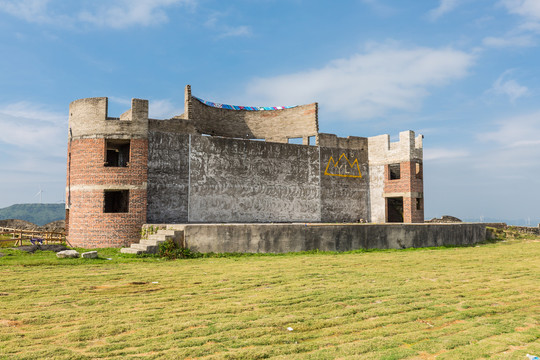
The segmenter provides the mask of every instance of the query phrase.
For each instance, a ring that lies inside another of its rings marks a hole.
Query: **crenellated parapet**
[[[110,137],[118,139],[141,138],[147,138],[148,130],[148,100],[136,99],[132,99],[131,104],[131,108],[122,114],[117,118],[108,116],[108,97],[98,97],[94,98],[87,98],[74,101],[70,104],[69,115],[70,139],[89,138],[99,138]]]
[[[399,141],[395,142],[390,142],[390,135],[386,134],[368,138],[370,163],[375,164],[397,163],[416,160],[422,161],[423,155],[423,145],[422,143],[423,135],[418,135],[416,138],[414,131],[407,131],[399,132]]]

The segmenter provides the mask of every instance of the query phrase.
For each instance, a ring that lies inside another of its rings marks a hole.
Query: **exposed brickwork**
[[[68,239],[73,246],[77,246],[91,248],[129,246],[131,243],[138,242],[140,238],[140,228],[146,221],[146,190],[130,190],[129,209],[129,213],[104,213],[103,210],[103,190],[86,190],[72,192],[72,200],[70,212],[70,223]]]
[[[104,167],[105,153],[105,139],[79,139],[71,142],[67,149],[71,154],[68,195],[71,201],[70,205],[69,234],[68,239],[72,245],[91,248],[126,246],[139,240],[139,229],[146,220],[146,192],[148,144],[146,139],[132,139],[130,149],[130,161],[127,167]],[[129,189],[129,213],[104,213],[104,193],[105,189]]]
[[[421,163],[414,161],[400,162],[400,179],[390,180],[389,164],[385,165],[385,174],[384,193],[385,195],[394,194],[403,194],[403,221],[407,223],[416,223],[424,221],[423,183],[423,171]],[[417,165],[419,168],[419,172],[417,175]]]
[[[256,138],[274,142],[282,142],[286,143],[288,138],[294,138],[301,137],[306,138],[318,135],[318,120],[317,116],[318,108],[317,103],[298,106],[289,109],[260,111],[232,110],[210,107],[190,97],[187,104],[189,118],[199,131],[206,134],[229,137],[238,137],[250,139]],[[186,92],[186,97],[191,94]]]
[[[106,153],[105,146],[105,139],[86,139],[72,140],[69,151],[71,151],[71,172],[70,176],[71,186],[84,185],[141,185],[147,182],[147,171],[148,143],[146,139],[132,139],[130,147],[130,159],[128,167],[108,167],[104,166]]]

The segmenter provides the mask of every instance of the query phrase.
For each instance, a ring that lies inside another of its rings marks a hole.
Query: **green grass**
[[[168,261],[153,257],[121,256],[116,249],[99,250],[100,259],[57,259],[51,252],[38,252],[32,255],[1,249],[5,256],[0,258],[0,359],[98,359],[151,358],[256,359],[265,358],[288,359],[441,359],[525,359],[525,353],[540,354],[540,261],[540,241],[536,237],[511,235],[503,242],[467,247],[368,252],[291,254],[272,256],[227,256]]]

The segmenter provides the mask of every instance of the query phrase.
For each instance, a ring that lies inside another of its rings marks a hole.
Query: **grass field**
[[[153,358],[252,359],[265,358],[288,359],[526,359],[525,353],[540,354],[540,243],[538,239],[527,237],[473,247],[336,254],[302,254],[192,259],[169,261],[152,258],[121,257],[112,249],[100,251],[101,259],[56,259],[53,253],[45,252],[28,255],[3,249],[5,256],[0,259],[0,359],[96,359]]]

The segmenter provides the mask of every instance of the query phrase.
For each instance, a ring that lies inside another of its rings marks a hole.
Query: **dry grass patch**
[[[156,259],[122,263],[97,261],[61,262],[44,261],[45,265],[21,263],[0,259],[0,289],[3,295],[0,299],[0,358],[27,359],[119,359],[130,358],[165,359],[255,359],[259,358],[296,359],[524,359],[526,353],[540,354],[539,304],[540,244],[536,239],[509,239],[505,242],[465,248],[431,249],[345,254],[322,254],[217,258],[165,261]]]

